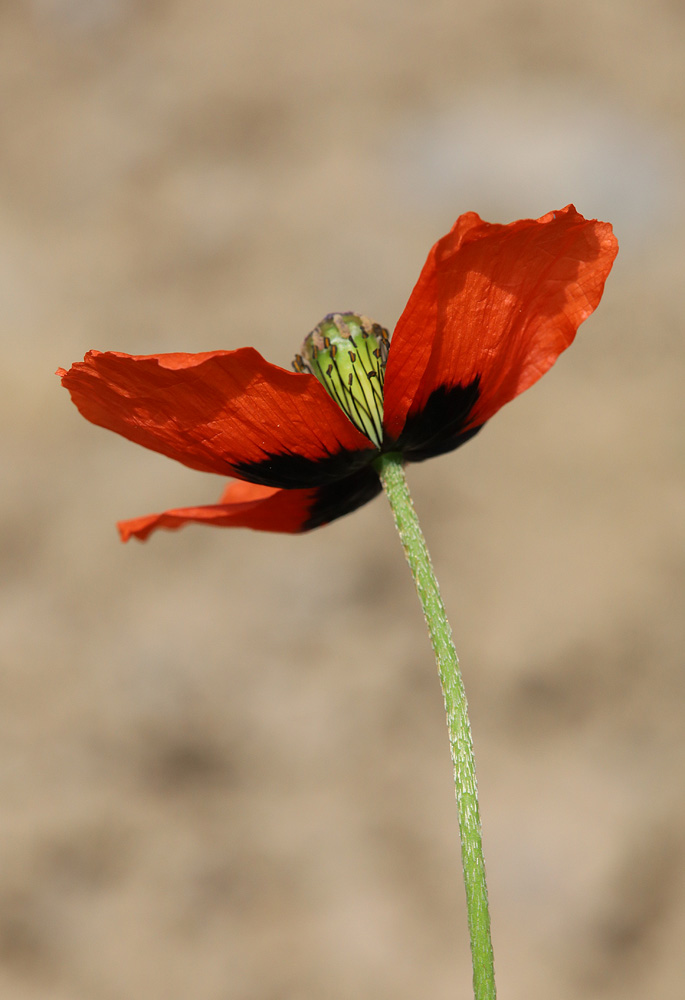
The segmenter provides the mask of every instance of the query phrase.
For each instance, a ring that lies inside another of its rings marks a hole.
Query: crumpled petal
[[[216,505],[176,509],[120,522],[117,526],[123,542],[134,536],[143,541],[154,531],[161,528],[175,530],[189,523],[199,523],[221,527],[241,527],[264,531],[287,533],[301,533],[330,522],[366,503],[381,491],[380,480],[370,465],[337,482],[310,489],[281,489],[239,481],[231,482]]]
[[[123,542],[134,536],[143,541],[154,531],[161,528],[175,530],[189,523],[199,523],[223,527],[244,527],[276,532],[297,533],[301,531],[311,503],[313,490],[286,490],[238,481],[233,481],[223,494],[219,504],[170,510],[121,522],[117,526]]]

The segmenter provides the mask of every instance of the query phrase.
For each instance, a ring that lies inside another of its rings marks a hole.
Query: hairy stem
[[[496,994],[490,924],[473,747],[466,697],[451,631],[424,537],[408,490],[400,455],[386,454],[377,458],[376,467],[391,507],[407,560],[412,572],[435,654],[444,698],[454,771],[461,843],[461,849],[473,969],[474,1000],[495,1000]]]

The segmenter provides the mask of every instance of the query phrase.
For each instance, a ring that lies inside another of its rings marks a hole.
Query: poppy
[[[520,220],[507,225],[488,224],[473,212],[460,216],[451,231],[434,245],[391,338],[378,324],[352,313],[331,313],[309,334],[290,372],[269,363],[254,349],[140,356],[93,351],[68,371],[57,370],[77,407],[86,419],[197,470],[234,477],[216,505],[172,510],[119,523],[120,537],[144,539],[157,528],[175,529],[189,522],[296,533],[319,527],[365,504],[382,490],[374,462],[381,452],[400,453],[404,462],[417,462],[451,451],[473,437],[499,408],[533,384],[572,342],[578,327],[597,306],[618,248],[610,224],[585,219],[570,206],[536,220]]]

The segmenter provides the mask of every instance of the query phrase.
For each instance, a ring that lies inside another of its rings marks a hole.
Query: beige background
[[[470,208],[495,222],[538,215],[573,201],[584,214],[612,220],[623,246],[600,309],[553,371],[461,451],[409,471],[455,631],[473,712],[500,992],[508,1000],[676,998],[685,983],[685,803],[683,777],[683,350],[685,7],[679,0],[420,2],[416,0],[186,0],[28,0],[0,5],[0,299],[2,315],[2,600],[0,608],[0,995],[15,1000],[359,1000],[468,997],[470,976],[450,769],[440,694],[416,598],[383,500],[302,539],[196,527],[121,546],[113,522],[168,507],[215,501],[224,485],[91,426],[80,418],[52,373],[95,347],[141,353],[253,346],[286,367],[305,334],[328,310],[356,308],[393,327],[431,244]]]

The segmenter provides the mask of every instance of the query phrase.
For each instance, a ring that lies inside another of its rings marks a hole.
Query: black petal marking
[[[316,497],[310,509],[309,515],[302,525],[302,531],[308,531],[328,523],[349,513],[367,503],[382,491],[381,483],[378,475],[370,464],[341,480],[329,483],[318,488]]]
[[[324,486],[334,484],[371,463],[378,454],[378,450],[373,448],[356,451],[343,450],[320,459],[313,459],[290,453],[271,454],[259,461],[236,463],[233,468],[237,477],[256,484],[291,489],[298,489]]]
[[[384,441],[383,451],[400,451],[407,462],[418,462],[454,450],[475,435],[483,424],[465,431],[463,429],[478,398],[480,377],[476,376],[468,385],[440,386],[433,391],[421,411],[409,416],[397,441]]]

